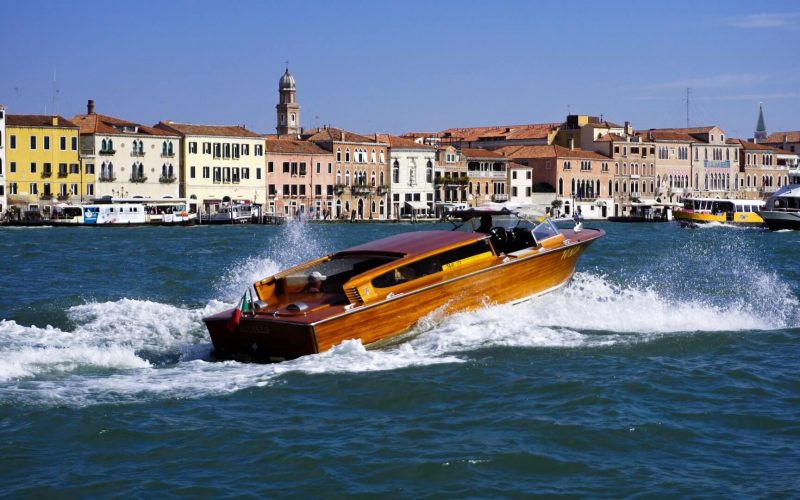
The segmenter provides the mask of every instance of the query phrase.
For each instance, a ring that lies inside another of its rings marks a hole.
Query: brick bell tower
[[[300,121],[300,108],[296,101],[296,86],[294,77],[289,73],[288,66],[279,81],[279,94],[280,102],[276,105],[277,117],[277,125],[276,130],[279,135],[296,135],[301,132]]]

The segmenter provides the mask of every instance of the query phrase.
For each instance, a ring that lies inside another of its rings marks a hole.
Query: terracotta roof
[[[139,124],[100,114],[87,114],[83,115],[75,115],[71,120],[80,127],[80,134],[99,134],[138,135],[143,135],[166,136],[177,137],[178,133],[173,133]],[[114,127],[116,126],[125,126],[137,128],[137,132],[126,132]]]
[[[731,144],[735,144],[745,150],[754,151],[764,151],[776,153],[791,154],[793,153],[781,150],[770,145],[762,143],[756,143],[737,138],[735,139],[728,139],[725,143]]]
[[[450,137],[459,139],[465,141],[476,141],[482,138],[497,138],[509,140],[518,140],[534,138],[546,138],[549,132],[553,129],[561,125],[560,123],[541,123],[537,124],[507,125],[486,126],[482,127],[452,128],[441,131],[436,135],[440,137]]]
[[[587,159],[608,160],[609,158],[596,152],[579,149],[571,149],[554,144],[552,145],[507,146],[496,151],[499,152],[512,159],[525,158],[570,158]]]
[[[228,137],[238,137],[261,138],[262,136],[241,126],[207,125],[187,124],[177,123],[169,121],[166,122],[162,121],[153,126],[155,128],[183,135],[223,136]]]
[[[597,142],[604,142],[623,141],[626,139],[625,138],[618,134],[612,133],[607,133],[605,134],[604,134],[599,138],[594,141]]]
[[[330,155],[331,152],[321,148],[314,143],[300,140],[278,139],[268,138],[265,143],[265,151],[269,153],[276,153],[289,154],[296,153],[303,154],[326,155]]]
[[[688,133],[676,130],[660,129],[652,129],[647,131],[640,131],[637,135],[646,139],[646,140],[659,141],[682,141],[691,142],[696,139]]]
[[[800,131],[788,131],[784,132],[776,132],[768,136],[763,142],[768,143],[776,144],[784,142],[784,138],[786,135],[787,142],[800,142]]]
[[[344,142],[367,143],[375,143],[379,142],[373,137],[369,137],[357,134],[341,129],[329,127],[306,130],[303,134],[303,139],[315,142]]]
[[[35,127],[66,128],[79,128],[76,124],[66,119],[59,115],[19,115],[8,114],[6,117],[6,125],[9,126]],[[58,119],[58,125],[54,126],[52,122],[54,116]]]
[[[623,126],[611,122],[605,121],[600,122],[590,122],[584,125],[584,126],[592,128],[623,128]]]
[[[405,138],[388,134],[377,134],[378,139],[380,142],[389,144],[391,148],[404,149],[412,149],[434,151],[434,147],[418,143],[412,140]]]
[[[465,157],[470,158],[503,158],[502,154],[496,151],[492,151],[484,149],[478,149],[464,148],[460,151]]]

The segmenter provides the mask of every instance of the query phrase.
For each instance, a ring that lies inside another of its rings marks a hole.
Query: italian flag
[[[237,329],[243,312],[249,312],[250,310],[249,289],[243,295],[240,301],[235,309],[231,318],[227,324],[227,329],[232,332]]]

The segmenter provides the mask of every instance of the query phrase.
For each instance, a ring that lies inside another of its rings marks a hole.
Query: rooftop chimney
[[[95,100],[89,99],[87,105],[87,114],[95,114],[95,106],[94,101]]]
[[[55,116],[52,116],[52,126],[58,126],[58,121],[59,123],[58,116],[53,115]]]
[[[345,135],[343,130],[340,131],[341,138],[341,142],[344,142],[345,140]]]
[[[570,150],[574,150],[574,137],[570,137],[569,140],[569,148]]]

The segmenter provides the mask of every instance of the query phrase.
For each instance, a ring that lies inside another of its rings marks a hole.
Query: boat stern
[[[277,320],[270,315],[242,315],[237,324],[234,318],[235,308],[203,319],[208,329],[214,348],[213,357],[218,360],[231,360],[251,362],[279,362],[319,352],[313,325]]]

